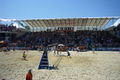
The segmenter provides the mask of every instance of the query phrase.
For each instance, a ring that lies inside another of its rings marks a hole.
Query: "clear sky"
[[[0,18],[11,19],[33,19],[50,18],[66,18],[83,17],[98,17],[115,16],[120,16],[120,0],[0,0]]]

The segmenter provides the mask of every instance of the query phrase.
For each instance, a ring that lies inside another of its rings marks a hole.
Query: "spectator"
[[[31,68],[26,75],[26,80],[32,80],[32,75]]]

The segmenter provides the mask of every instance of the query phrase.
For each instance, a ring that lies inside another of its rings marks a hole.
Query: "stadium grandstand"
[[[93,43],[97,51],[98,50],[104,48],[119,48],[120,46],[120,18],[118,17],[103,17],[101,18],[70,18],[52,19],[37,19],[25,20],[7,19],[1,19],[0,22],[0,38],[1,42],[5,42],[9,44],[6,45],[13,48],[14,47],[26,47],[30,49],[37,49],[38,47],[38,46],[46,44],[48,45],[55,44],[64,44],[64,45],[69,47],[84,46],[88,49],[89,45],[87,45]],[[75,50],[72,48],[70,48],[70,50]],[[9,23],[9,24],[7,23],[8,21]],[[3,23],[5,24],[2,24]]]

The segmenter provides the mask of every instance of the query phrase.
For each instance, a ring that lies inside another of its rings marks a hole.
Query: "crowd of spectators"
[[[73,46],[71,47],[83,45],[88,46],[88,43],[92,43],[93,44],[97,47],[120,47],[120,42],[118,38],[112,35],[107,31],[87,31],[83,30],[85,31],[80,31],[72,32],[74,31],[70,32],[72,31],[67,32],[67,31],[62,32],[54,31],[50,32],[52,31],[42,32],[31,32],[27,33],[16,41],[18,46],[24,46],[29,47],[27,46],[32,47],[43,45],[47,43],[48,44],[63,44],[67,46]]]
[[[10,25],[0,24],[0,31],[15,31],[17,29],[16,26]]]
[[[63,30],[59,31],[60,30],[56,31],[51,31],[35,32],[28,32],[20,37],[19,38],[15,38],[15,36],[12,42],[17,44],[16,45],[16,46],[23,47],[34,47],[46,44],[63,44],[70,47],[81,46],[81,45],[88,46],[89,43],[91,43],[95,45],[95,47],[120,47],[120,39],[119,39],[111,34],[110,35],[109,31],[97,31],[85,30],[75,31],[71,30],[67,31],[68,30],[62,31]],[[11,25],[11,27],[9,24],[9,26],[2,24],[0,24],[0,31],[11,31],[9,32],[17,31],[17,30],[16,26]],[[113,29],[113,30],[115,34],[116,35],[120,36],[120,23],[118,26]],[[4,38],[2,32],[0,36],[0,40],[3,40]]]

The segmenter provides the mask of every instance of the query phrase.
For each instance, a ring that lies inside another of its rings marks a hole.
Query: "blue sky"
[[[66,18],[83,17],[98,17],[115,16],[120,16],[120,0],[0,0],[0,18],[11,19],[33,19],[50,18]]]

